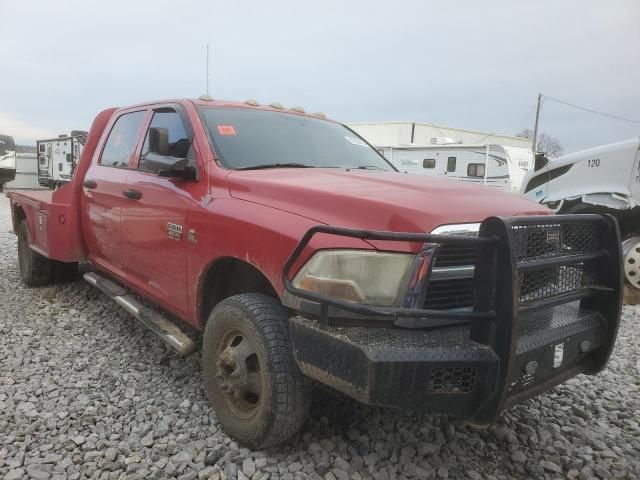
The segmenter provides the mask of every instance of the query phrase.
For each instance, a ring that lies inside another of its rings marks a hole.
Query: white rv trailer
[[[421,175],[438,176],[476,183],[498,188],[508,192],[519,193],[522,181],[526,173],[533,163],[533,154],[529,149],[499,145],[473,145],[451,144],[449,145],[402,146],[376,146],[379,152],[385,156],[399,170]]]
[[[0,135],[0,191],[2,191],[5,183],[11,182],[15,178],[16,166],[16,156],[14,140],[11,136],[5,135]]]
[[[626,278],[632,286],[640,288],[640,137],[584,150],[550,160],[540,156],[536,158],[534,169],[527,174],[523,182],[522,194],[526,197],[548,206],[559,213],[610,213],[618,219],[623,237],[623,255]]]
[[[42,186],[54,189],[59,187],[70,181],[81,154],[86,138],[87,133],[83,131],[72,131],[70,135],[61,135],[57,138],[41,140],[36,141],[38,157],[38,182]]]

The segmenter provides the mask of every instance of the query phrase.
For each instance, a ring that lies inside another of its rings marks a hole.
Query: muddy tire
[[[285,442],[301,429],[308,412],[310,401],[310,381],[300,372],[293,357],[288,325],[288,312],[277,299],[261,294],[239,294],[221,301],[213,310],[206,325],[203,341],[203,366],[206,391],[219,421],[227,434],[243,445],[252,448],[265,448]]]
[[[24,284],[29,287],[42,286],[51,283],[53,262],[36,252],[30,248],[31,240],[30,234],[26,220],[22,220],[17,230],[18,240],[18,259],[21,278]]]

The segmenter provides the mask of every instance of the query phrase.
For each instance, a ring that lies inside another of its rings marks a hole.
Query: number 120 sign
[[[600,165],[600,159],[598,158],[594,159],[590,159],[586,162],[588,162],[588,167],[592,168],[595,167],[599,167]]]

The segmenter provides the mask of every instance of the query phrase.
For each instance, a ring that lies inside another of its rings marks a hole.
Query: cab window
[[[192,136],[181,115],[171,108],[155,109],[151,123],[145,137],[139,164],[139,170],[156,174],[167,162],[154,161],[158,156],[167,157],[172,157],[176,159],[187,159],[187,166],[195,166],[195,157],[192,145]]]
[[[129,164],[129,160],[136,147],[138,133],[146,114],[144,110],[121,115],[116,121],[111,131],[107,140],[100,159],[99,165],[123,168],[127,168]]]

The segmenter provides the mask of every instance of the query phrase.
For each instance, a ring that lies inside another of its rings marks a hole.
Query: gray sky
[[[105,108],[164,98],[196,97],[205,92],[205,44],[211,44],[211,95],[232,100],[255,98],[262,102],[278,101],[325,113],[341,121],[413,120],[507,134],[533,125],[533,106],[538,92],[601,111],[640,120],[640,4],[639,0],[585,1],[377,1],[195,1],[165,2],[156,0],[58,1],[3,0],[0,48],[0,129],[22,143],[76,129],[88,129],[96,113]],[[547,101],[543,106],[540,129],[559,137],[567,152],[640,135],[640,124],[619,122],[584,113]]]

